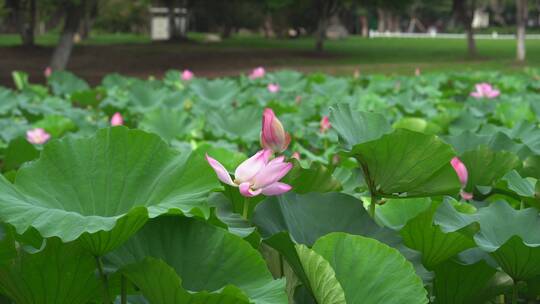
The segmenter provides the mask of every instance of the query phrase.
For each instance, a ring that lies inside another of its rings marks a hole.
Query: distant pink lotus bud
[[[421,75],[421,71],[420,68],[417,67],[415,70],[415,76],[420,76]]]
[[[49,66],[47,66],[44,71],[44,76],[47,78],[51,76],[52,72],[52,68]]]
[[[280,87],[279,85],[274,83],[269,83],[267,87],[268,91],[272,93],[276,93],[280,91]]]
[[[262,124],[262,128],[260,136],[260,139],[262,147],[270,150],[277,153],[280,153],[287,149],[291,139],[289,134],[285,131],[283,125],[275,115],[272,109],[266,108],[263,113]]]
[[[295,159],[300,160],[300,153],[298,152],[294,152],[291,157],[291,158]]]
[[[488,83],[480,83],[475,85],[475,87],[476,91],[471,92],[470,95],[471,96],[477,99],[483,99],[481,98],[492,99],[497,97],[500,95],[500,91],[496,89],[495,89]]]
[[[43,144],[47,142],[50,138],[50,134],[45,131],[44,129],[40,128],[34,128],[36,129],[28,130],[26,133],[26,137],[27,141],[33,144]]]
[[[297,105],[301,104],[302,100],[302,96],[301,95],[297,95],[295,98],[295,102]]]
[[[187,69],[182,72],[182,76],[181,76],[183,81],[189,81],[194,78],[194,73],[191,71]]]
[[[254,69],[253,69],[250,75],[249,74],[249,78],[253,80],[256,79],[264,77],[266,72],[264,68],[262,67],[258,67]]]
[[[331,122],[330,124],[329,117],[324,115],[320,122],[320,132],[323,133],[327,132],[331,127]]]
[[[115,112],[110,121],[111,126],[119,126],[124,124],[124,121],[122,116],[119,112]]]
[[[465,187],[467,183],[468,179],[468,172],[466,167],[463,163],[458,157],[454,157],[451,161],[451,164],[457,174],[462,187]]]
[[[473,194],[464,191],[463,188],[465,188],[467,184],[468,178],[468,171],[465,165],[458,157],[454,157],[451,161],[451,164],[455,171],[460,181],[462,190],[461,189],[460,194],[464,200],[470,200],[473,198]]]
[[[246,197],[251,197],[263,194],[267,196],[278,195],[289,191],[293,188],[287,184],[279,182],[292,168],[293,164],[284,162],[284,155],[271,160],[272,151],[265,149],[260,151],[239,165],[235,171],[235,179],[233,180],[224,166],[216,160],[206,154],[207,161],[216,173],[219,180],[226,184],[239,188],[240,194]]]

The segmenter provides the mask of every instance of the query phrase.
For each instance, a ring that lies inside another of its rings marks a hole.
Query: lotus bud
[[[115,112],[110,121],[111,126],[119,126],[124,124],[123,118],[121,114],[117,112]]]
[[[287,149],[291,139],[289,134],[285,131],[283,125],[275,115],[272,109],[266,108],[263,113],[262,124],[262,129],[260,139],[262,147],[270,150],[277,153],[280,153]]]

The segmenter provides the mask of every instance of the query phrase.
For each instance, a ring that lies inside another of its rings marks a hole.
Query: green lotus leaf
[[[47,79],[48,84],[52,89],[53,94],[59,96],[64,95],[68,95],[78,91],[84,91],[89,89],[89,86],[87,82],[79,78],[70,72],[64,71],[54,71]]]
[[[23,137],[19,137],[11,141],[8,146],[5,153],[2,169],[6,171],[18,169],[24,162],[30,161],[39,157],[39,151]]]
[[[355,111],[351,104],[337,104],[331,108],[330,119],[332,123],[332,127],[336,130],[341,138],[345,141],[345,145],[347,149],[351,149],[355,145],[374,140],[391,131],[391,126],[383,115],[375,113]]]
[[[209,217],[209,210],[205,201],[208,193],[219,186],[214,174],[201,155],[176,152],[168,147],[158,136],[122,127],[101,129],[95,136],[84,138],[69,137],[47,143],[39,159],[23,166],[18,172],[13,185],[0,176],[0,220],[14,225],[20,234],[32,226],[45,237],[56,236],[67,242],[82,236],[94,255],[102,254],[116,247],[132,235],[147,219],[169,212],[183,213],[189,216]]]
[[[166,141],[170,143],[172,140],[180,138],[188,134],[190,130],[189,123],[189,117],[187,113],[176,109],[169,109],[164,107],[160,107],[144,114],[143,120],[139,123],[139,128],[143,130],[157,134],[163,138]]]
[[[481,146],[475,150],[469,151],[460,156],[460,158],[467,168],[468,174],[468,180],[466,188],[467,191],[472,191],[475,186],[491,186],[493,182],[503,177],[506,173],[515,168],[519,165],[519,158],[513,153],[504,151],[494,152],[485,146]]]
[[[439,225],[443,231],[450,232],[458,230],[473,223],[478,223],[480,227],[479,231],[473,236],[477,245],[483,250],[490,253],[508,275],[517,280],[529,279],[540,274],[540,236],[537,232],[540,228],[540,217],[536,208],[529,208],[517,211],[504,201],[496,201],[487,207],[481,208],[474,214],[464,214],[457,211],[447,202],[442,203],[435,216],[435,223]]]
[[[474,264],[466,265],[450,260],[439,265],[435,268],[436,277],[434,281],[434,287],[435,303],[448,304],[484,303],[489,300],[491,295],[480,292],[487,289],[494,278],[496,270],[483,261],[480,261]]]
[[[240,109],[233,109],[231,108],[218,111],[212,111],[207,113],[207,118],[208,128],[211,133],[218,137],[225,137],[234,140],[239,139],[245,142],[253,142],[258,141],[260,132],[261,120],[261,110],[257,107],[248,107]]]
[[[77,243],[63,244],[57,239],[49,239],[45,248],[35,253],[29,253],[23,250],[8,264],[0,265],[0,290],[18,304],[52,303],[88,303],[96,299],[101,293],[101,286],[95,274],[96,263],[94,257]]]
[[[416,217],[421,213],[430,208],[431,204],[431,198],[412,198],[408,199],[387,199],[384,204],[377,207],[376,212],[376,218],[379,223],[394,230],[400,230],[406,225],[408,221]]]
[[[454,153],[451,147],[433,135],[427,135],[403,129],[399,129],[376,140],[354,146],[350,156],[356,157],[363,169],[365,177],[373,194],[385,197],[420,197],[449,194],[453,195],[459,192],[460,183],[457,176],[450,163]]]
[[[227,105],[229,105],[233,98],[238,92],[239,89],[235,82],[228,79],[204,80],[206,79],[195,79],[189,84],[188,88],[195,93],[199,101],[201,101],[204,107],[214,107],[221,108]]]
[[[316,241],[312,249],[328,262],[335,272],[335,276],[341,285],[345,293],[346,303],[351,304],[360,303],[365,304],[378,303],[428,303],[427,294],[422,281],[415,273],[413,266],[396,250],[376,240],[360,236],[349,235],[345,233],[336,232],[325,236]]]
[[[338,193],[312,193],[301,195],[293,193],[289,193],[276,197],[268,197],[256,207],[251,221],[256,225],[264,241],[283,255],[298,277],[306,284],[308,280],[303,270],[295,248],[295,244],[313,245],[318,238],[332,232],[346,232],[352,234],[372,237],[398,249],[412,261],[419,261],[418,253],[407,248],[403,244],[400,236],[394,231],[379,226],[370,218],[361,201],[351,196]],[[428,279],[429,275],[418,262],[415,266],[419,274]]]
[[[408,222],[400,231],[406,245],[411,248],[422,252],[422,261],[425,267],[429,269],[433,269],[437,265],[445,261],[463,251],[467,249],[475,247],[475,243],[470,236],[460,231],[445,233],[437,225],[433,225],[433,218],[439,204],[432,203],[430,207]]]
[[[294,166],[293,168],[282,181],[292,186],[294,192],[301,194],[312,192],[324,192],[339,191],[341,188],[339,181],[335,179],[329,169],[320,163],[316,162],[311,163],[310,168],[302,168],[299,162],[293,159]]]
[[[243,292],[253,303],[286,303],[287,299],[283,280],[274,280],[259,253],[247,242],[223,229],[189,218],[173,216],[164,216],[151,220],[136,234],[123,245],[106,256],[107,260],[118,267],[128,267],[128,278],[135,275],[141,278],[134,281],[137,286],[142,289],[145,296],[152,295],[151,299],[166,298],[172,291],[180,289],[179,278],[181,278],[181,287],[192,292],[199,292],[206,291],[215,292],[232,285]],[[152,267],[138,267],[139,263],[149,257],[160,259],[172,268],[161,271]],[[162,280],[164,284],[155,284],[154,278]],[[149,274],[152,280],[144,279]],[[174,289],[165,288],[169,286]]]
[[[244,303],[249,304],[249,300],[242,291],[233,286],[228,286],[219,291],[213,292],[202,291],[200,292],[189,292],[182,287],[182,280],[176,273],[174,269],[161,260],[149,257],[147,257],[141,262],[129,265],[122,269],[122,273],[134,284],[139,288],[144,296],[150,303],[161,304],[169,304],[198,303],[203,304],[218,303],[229,304]]]
[[[314,251],[303,245],[296,245],[296,250],[308,279],[314,294],[314,296],[318,304],[346,304],[344,292],[339,282],[336,278],[335,272],[327,261]]]
[[[74,122],[70,119],[61,115],[47,115],[42,119],[34,123],[33,126],[35,128],[43,128],[54,137],[59,137],[63,135],[68,132],[77,130],[77,127]]]

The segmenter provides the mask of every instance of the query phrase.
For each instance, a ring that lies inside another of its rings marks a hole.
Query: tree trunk
[[[526,53],[525,44],[526,22],[527,22],[528,8],[527,0],[516,0],[516,10],[517,8],[516,14],[517,36],[516,34],[517,42],[517,61],[521,62],[525,61]]]
[[[34,46],[34,33],[36,10],[36,0],[30,0],[29,5],[30,5],[28,23],[25,15],[25,3],[19,0],[8,0],[5,5],[12,10],[13,14],[13,18],[15,22],[17,30],[21,38],[23,45],[28,46]]]
[[[477,55],[477,50],[475,41],[474,36],[474,32],[472,26],[474,7],[475,9],[474,0],[470,7],[466,4],[467,0],[453,0],[453,8],[455,16],[461,21],[465,29],[467,40],[468,52],[469,56],[474,57]]]
[[[64,70],[66,67],[72,51],[74,42],[74,37],[77,32],[83,13],[85,5],[85,0],[83,0],[78,4],[76,4],[69,2],[65,5],[65,24],[61,36],[52,56],[50,66],[54,72],[54,70]]]
[[[326,37],[327,19],[325,15],[324,17],[319,19],[319,21],[316,36],[316,44],[315,48],[317,52],[322,52],[324,48],[324,41]]]

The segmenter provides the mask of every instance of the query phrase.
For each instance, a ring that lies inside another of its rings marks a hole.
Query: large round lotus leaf
[[[45,248],[35,253],[30,253],[20,250],[19,255],[9,262],[0,266],[0,288],[4,294],[19,304],[74,303],[94,303],[101,295],[101,286],[97,278],[95,271],[96,266],[94,257],[77,243],[63,244],[57,239],[49,239]]]
[[[448,194],[452,195],[458,193],[460,185],[457,176],[450,163],[454,155],[452,148],[437,137],[432,135],[427,135],[403,129],[398,129],[392,133],[385,135],[378,139],[354,146],[350,156],[356,157],[362,166],[366,180],[375,194],[383,196],[394,196],[411,197],[428,196]]]
[[[234,286],[228,286],[219,291],[213,292],[202,291],[200,292],[189,292],[182,287],[182,280],[179,278],[174,269],[161,260],[148,257],[141,262],[129,265],[122,270],[122,274],[126,276],[132,283],[136,285],[149,303],[156,304],[182,304],[186,303],[209,304],[217,303],[224,304],[249,304],[249,300],[243,292]]]
[[[469,248],[476,247],[472,237],[460,231],[450,232],[444,233],[438,225],[433,225],[433,217],[439,204],[433,203],[430,207],[408,222],[400,231],[406,245],[411,248],[422,252],[422,262],[427,269],[432,269],[437,265],[445,261],[459,253]]]
[[[217,137],[225,137],[232,140],[240,139],[246,142],[253,142],[258,140],[260,134],[261,118],[261,110],[256,107],[248,107],[240,109],[235,109],[231,108],[218,111],[211,111],[207,113],[207,130]]]
[[[346,303],[351,304],[366,304],[401,303],[405,304],[414,303],[428,303],[427,294],[422,281],[415,273],[413,266],[395,249],[373,239],[341,233],[332,233],[317,240],[312,249],[326,260],[335,271],[335,276],[341,285],[345,293]]]
[[[463,214],[454,209],[448,202],[444,202],[437,211],[435,218],[435,223],[441,226],[442,230],[446,232],[455,231],[473,223],[479,223],[480,231],[474,236],[475,243],[482,249],[490,253],[503,269],[507,273],[515,279],[528,279],[540,274],[540,233],[540,217],[537,209],[531,208],[520,210],[514,210],[507,202],[499,201],[493,203],[487,207],[479,209],[475,214]]]
[[[137,130],[129,130],[123,126],[101,130],[94,136],[87,138],[77,138],[69,137],[47,144],[39,159],[23,166],[19,171],[13,185],[0,176],[0,219],[13,225],[20,234],[32,226],[45,237],[57,236],[65,242],[73,240],[82,235],[93,254],[101,254],[114,248],[132,235],[147,219],[171,211],[204,217],[210,216],[205,200],[209,192],[219,186],[214,174],[201,156],[197,154],[180,154],[171,149],[157,136]]]
[[[327,261],[314,251],[303,245],[296,245],[296,250],[309,281],[311,289],[318,304],[341,304],[345,303],[345,294],[340,284],[336,278],[335,273],[328,261]]]
[[[252,219],[253,223],[257,226],[265,242],[277,250],[283,255],[299,277],[305,283],[307,279],[295,249],[295,244],[313,245],[317,239],[332,232],[344,232],[371,237],[399,249],[408,258],[416,262],[419,260],[418,253],[407,248],[402,243],[402,239],[395,231],[379,226],[372,220],[363,206],[361,201],[351,196],[338,193],[311,193],[303,195],[289,193],[279,196],[269,197],[256,206]],[[425,270],[420,264],[416,263],[418,273],[427,278],[429,277]]]
[[[260,254],[247,242],[223,229],[190,218],[171,216],[165,216],[151,220],[135,235],[122,246],[109,254],[106,258],[113,264],[119,267],[136,264],[148,257],[160,259],[173,268],[178,277],[182,279],[182,287],[192,292],[207,291],[217,291],[224,287],[231,285],[235,286],[241,290],[255,303],[286,303],[287,299],[283,280],[273,280]],[[165,282],[152,289],[152,293],[167,293]],[[137,272],[137,267],[131,267],[130,273]],[[138,286],[143,289],[150,287],[146,286]],[[177,283],[172,281],[171,286]]]
[[[215,107],[220,108],[230,104],[234,95],[236,95],[239,89],[235,82],[231,80],[227,79],[206,80],[202,79],[196,79],[188,84],[188,88],[195,93],[197,97],[197,101],[202,101],[204,108],[209,107]]]
[[[176,109],[172,109],[164,107],[161,107],[144,113],[144,117],[139,124],[139,128],[159,135],[168,142],[178,138],[181,138],[189,133],[190,129],[190,123],[188,114],[186,112]]]
[[[479,261],[473,264],[462,264],[455,261],[449,260],[437,266],[435,270],[436,276],[434,281],[433,292],[435,299],[434,303],[441,304],[461,304],[486,303],[495,296],[504,292],[507,286],[507,281],[501,279],[496,273],[496,269],[490,266],[484,261]]]
[[[349,150],[355,145],[376,139],[391,131],[391,126],[383,115],[375,113],[357,111],[353,109],[353,105],[351,104],[342,103],[336,105],[331,108],[330,119],[332,122],[332,127],[338,132],[340,137],[345,141],[345,145]]]
[[[472,192],[475,186],[491,186],[493,182],[503,177],[506,173],[515,168],[520,164],[519,158],[514,154],[506,151],[494,152],[485,146],[481,146],[475,150],[465,152],[460,158],[468,169],[468,180],[466,190]]]

